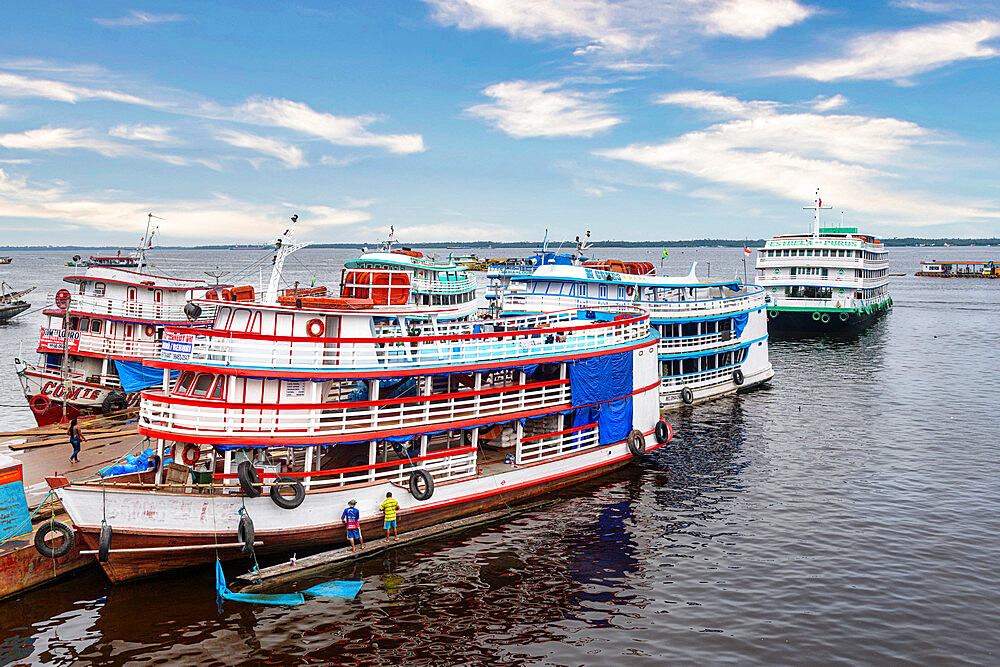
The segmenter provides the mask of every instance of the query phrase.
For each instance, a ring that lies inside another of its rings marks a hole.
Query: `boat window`
[[[84,332],[89,331],[90,325],[89,318],[83,318],[80,322],[79,327],[79,331]]]
[[[823,252],[823,256],[825,257],[829,256],[829,251],[828,249],[824,249]]]
[[[100,333],[102,325],[102,320],[92,320],[91,325],[91,332],[96,333]]]
[[[85,285],[84,281],[79,283],[79,288],[78,293],[80,294],[84,294],[85,292]]]
[[[212,384],[214,376],[209,374],[199,374],[191,392],[191,396],[198,397],[203,397],[207,395]]]
[[[250,319],[250,311],[247,309],[235,309],[233,315],[232,321],[229,329],[235,331],[247,331],[247,327]]]
[[[218,399],[222,399],[223,397],[225,385],[225,376],[220,376],[215,383],[212,390],[211,394],[211,398]]]
[[[94,285],[94,291],[95,295],[100,296],[105,296],[106,287],[105,283],[101,282],[96,282]]]
[[[192,380],[194,374],[190,372],[183,372],[179,378],[175,389],[175,393],[180,394],[186,393],[187,390]]]
[[[69,329],[73,331],[78,330],[79,318],[77,317],[71,317],[69,324]]]

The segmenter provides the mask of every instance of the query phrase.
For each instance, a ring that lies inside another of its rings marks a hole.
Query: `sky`
[[[1000,236],[1000,4],[978,0],[441,0],[282,3],[224,0],[209,3],[40,0],[5,11],[0,27],[0,245],[43,244],[135,245],[151,212],[160,218],[158,244],[254,243],[272,241],[295,213],[300,241],[375,243],[393,227],[400,241],[526,240],[565,239],[591,231],[593,240],[758,238],[808,230],[817,189],[827,218],[882,236]]]

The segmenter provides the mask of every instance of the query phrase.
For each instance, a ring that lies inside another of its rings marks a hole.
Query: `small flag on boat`
[[[669,253],[667,249],[663,247],[662,252],[662,257],[665,258],[669,257]]]
[[[744,245],[743,250],[746,255],[750,255],[753,253],[752,252],[746,245],[745,247]]]

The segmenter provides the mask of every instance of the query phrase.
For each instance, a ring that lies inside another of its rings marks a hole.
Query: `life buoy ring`
[[[820,318],[822,323],[827,323],[830,321],[830,317],[828,313],[823,313]]]
[[[658,443],[663,444],[667,443],[672,437],[672,430],[668,423],[662,419],[657,422],[655,429],[655,436]]]
[[[270,487],[270,496],[273,502],[281,508],[290,510],[298,507],[304,501],[305,491],[303,484],[295,477],[278,477]],[[294,493],[290,498],[282,494],[281,489],[284,487],[292,487]]]
[[[238,467],[237,472],[240,488],[247,497],[253,498],[260,497],[262,490],[259,476],[253,465],[250,461],[242,461]]]
[[[849,318],[849,314],[847,313],[839,313],[839,318],[841,322],[847,322]]]
[[[770,319],[774,319],[778,317],[778,311],[776,310],[769,310],[767,314]]]
[[[736,385],[739,386],[743,384],[745,380],[745,376],[740,368],[736,368],[733,372],[733,380]]]
[[[433,478],[429,472],[423,469],[417,469],[412,472],[409,479],[409,489],[411,494],[416,500],[421,501],[427,500],[433,495],[434,489],[434,485]],[[421,482],[423,485],[421,489]]]
[[[34,536],[34,545],[39,554],[44,557],[54,559],[66,555],[73,548],[75,540],[73,529],[68,525],[62,522],[54,520],[48,520],[39,527]],[[56,533],[62,537],[62,542],[55,546],[50,546],[46,539],[52,533]]]
[[[248,555],[254,553],[254,546],[255,536],[254,525],[251,519],[246,513],[242,513],[239,523],[237,533],[238,541],[242,543],[241,552]]]
[[[182,460],[186,465],[193,466],[200,458],[200,449],[197,445],[191,444],[187,444],[182,452]]]
[[[814,311],[811,316],[814,321],[819,321],[821,316],[821,315],[818,311]]]
[[[683,387],[680,394],[682,401],[686,404],[693,404],[694,398],[693,391],[688,387]]]
[[[105,563],[109,562],[109,557],[112,539],[112,527],[104,521],[102,521],[101,530],[100,529],[98,548],[98,562]]]
[[[315,318],[308,321],[306,325],[306,332],[311,337],[317,338],[323,336],[325,332],[325,326],[322,320]]]
[[[156,331],[155,326],[147,324],[144,328],[144,332],[146,336],[150,338],[154,337]]]
[[[43,394],[37,394],[32,396],[29,402],[29,405],[32,411],[38,414],[41,414],[48,410],[51,405],[51,401],[49,397]]]
[[[634,458],[641,458],[645,453],[645,439],[641,431],[634,429],[629,433],[627,440],[627,448]]]

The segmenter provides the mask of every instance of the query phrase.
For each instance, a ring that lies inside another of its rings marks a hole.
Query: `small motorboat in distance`
[[[31,304],[20,298],[36,289],[34,286],[27,289],[8,293],[6,291],[7,284],[4,282],[0,282],[0,324],[4,324],[17,315],[29,309]]]

